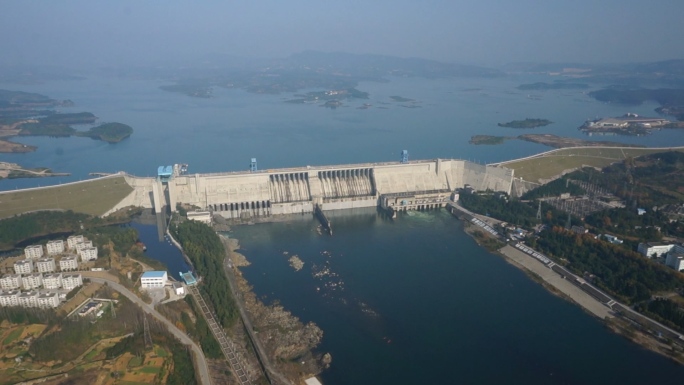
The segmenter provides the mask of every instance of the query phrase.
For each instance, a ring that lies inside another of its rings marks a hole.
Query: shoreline
[[[529,278],[539,284],[550,293],[579,307],[588,314],[598,319],[612,332],[628,339],[641,347],[671,360],[680,365],[684,365],[684,354],[675,351],[672,346],[665,344],[649,333],[634,327],[633,323],[614,312],[609,308],[553,271],[521,251],[507,244],[503,247],[495,250],[486,250],[498,256],[511,265],[519,269]],[[469,222],[464,220],[458,215],[452,214],[464,224],[463,231],[474,239],[480,247],[484,247],[474,235],[472,230],[478,228]]]

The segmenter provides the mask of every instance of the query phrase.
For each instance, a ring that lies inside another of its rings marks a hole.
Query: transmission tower
[[[149,329],[149,324],[147,318],[145,314],[143,314],[144,330],[144,335],[145,345],[146,349],[150,349],[153,345],[150,332]]]

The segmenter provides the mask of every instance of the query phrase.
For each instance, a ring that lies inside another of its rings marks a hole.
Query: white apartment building
[[[59,262],[61,272],[62,271],[76,270],[78,267],[78,260],[77,256],[65,256],[64,258],[63,256]]]
[[[73,235],[67,238],[67,248],[71,250],[76,249],[76,244],[84,242],[85,239],[84,239],[83,235]]]
[[[43,258],[36,261],[36,268],[39,273],[47,273],[54,272],[56,269],[55,261],[54,258]]]
[[[29,292],[24,292],[18,295],[18,302],[20,306],[25,307],[37,307],[38,305],[38,299],[39,293],[36,291],[27,291]]]
[[[142,288],[159,288],[164,287],[167,281],[168,276],[166,271],[148,271],[144,272],[140,279]]]
[[[31,260],[25,259],[27,260],[21,260],[14,263],[14,269],[16,274],[30,274],[33,270],[33,263]]]
[[[79,252],[84,249],[87,248],[93,247],[93,245],[92,241],[86,240],[82,241],[84,242],[80,242],[76,243],[75,248],[76,251]]]
[[[43,286],[46,289],[58,289],[62,287],[62,274],[58,273],[54,273],[56,274],[48,274],[44,275],[42,280]]]
[[[38,273],[34,273],[22,277],[22,286],[25,290],[29,290],[38,288],[43,285],[42,284],[42,278],[43,278],[42,274]]]
[[[48,241],[46,245],[47,253],[49,255],[59,254],[64,252],[65,251],[64,246],[64,241],[62,240],[50,240],[52,241]]]
[[[95,247],[87,247],[82,249],[78,250],[78,252],[81,257],[81,261],[85,262],[93,260],[96,260],[98,257],[98,249]]]
[[[37,298],[37,306],[40,308],[54,308],[59,306],[60,302],[58,293],[54,292],[44,293],[40,294]]]
[[[68,291],[70,291],[77,287],[82,286],[83,284],[82,278],[81,274],[63,274],[62,277],[62,288]]]
[[[8,291],[0,292],[0,306],[7,307],[14,306],[18,306],[19,304],[18,297],[20,292],[16,290],[12,290],[14,291]]]
[[[25,248],[25,257],[28,259],[36,259],[41,258],[44,254],[42,245],[30,245]]]
[[[21,275],[17,274],[9,274],[11,275],[6,275],[0,278],[0,289],[4,290],[8,290],[19,289],[21,286]]]

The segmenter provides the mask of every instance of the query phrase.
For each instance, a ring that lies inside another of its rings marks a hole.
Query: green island
[[[341,89],[322,91],[313,91],[303,95],[295,95],[299,97],[295,99],[291,99],[284,101],[287,103],[299,104],[325,102],[323,106],[333,108],[341,105],[341,100],[352,99],[368,99],[369,93],[361,91],[355,88],[347,88],[345,89]]]
[[[169,92],[174,92],[183,94],[187,96],[201,98],[211,98],[213,93],[212,87],[206,85],[206,82],[200,82],[196,83],[187,83],[171,85],[165,85],[158,87],[162,90]]]
[[[500,127],[504,127],[522,129],[527,129],[546,126],[552,124],[553,122],[545,119],[527,118],[523,120],[514,120],[509,122],[496,124]]]
[[[399,96],[390,96],[390,99],[392,99],[392,101],[399,102],[412,102],[415,100],[413,99],[407,98]]]
[[[512,137],[496,136],[488,135],[473,135],[469,141],[470,144],[479,145],[498,145],[503,144],[505,140],[514,139],[516,138]]]
[[[0,152],[7,153],[19,153],[35,151],[36,147],[10,141],[5,139],[17,136],[40,136],[63,137],[76,136],[87,137],[112,143],[117,143],[131,135],[134,131],[130,126],[120,123],[107,123],[82,131],[75,129],[72,125],[94,124],[98,118],[90,112],[66,113],[60,113],[44,108],[74,106],[71,100],[58,101],[40,94],[6,90],[0,90]],[[16,172],[14,177],[21,177]]]
[[[589,85],[585,83],[554,82],[553,83],[539,82],[535,82],[537,83],[522,84],[516,87],[517,89],[522,90],[550,90],[573,89],[585,89],[589,88]]]

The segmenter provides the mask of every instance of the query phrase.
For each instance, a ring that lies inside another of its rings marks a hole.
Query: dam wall
[[[428,207],[441,207],[444,200],[451,192],[468,184],[477,190],[492,190],[510,193],[513,180],[513,171],[502,167],[481,165],[461,160],[436,159],[400,163],[396,162],[279,169],[251,172],[233,172],[206,174],[187,174],[175,175],[166,182],[153,178],[140,178],[127,175],[126,180],[135,190],[109,212],[128,206],[138,206],[157,209],[166,207],[175,212],[177,203],[186,204],[209,210],[226,218],[244,219],[275,215],[313,213],[317,204],[323,211],[383,206],[383,202],[398,205],[410,203],[405,209]]]

